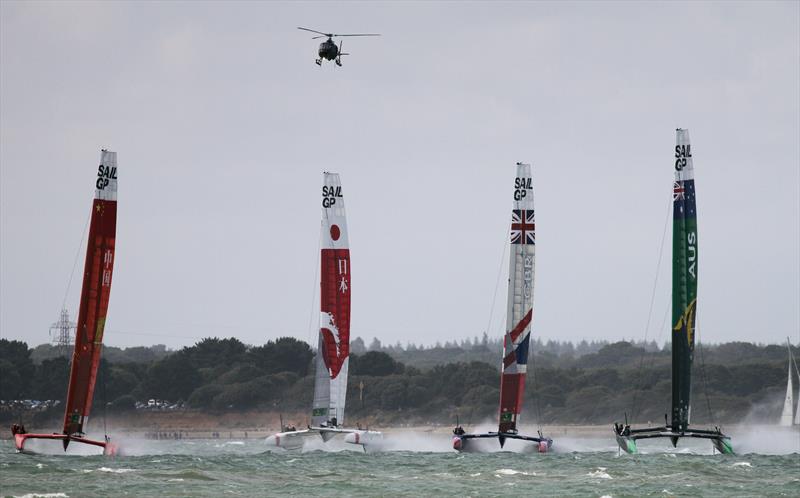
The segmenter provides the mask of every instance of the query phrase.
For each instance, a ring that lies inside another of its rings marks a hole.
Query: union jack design
[[[685,188],[682,182],[675,181],[673,187],[673,201],[679,200],[685,198]]]
[[[513,244],[535,244],[535,210],[512,210],[512,220],[510,236],[510,242]]]

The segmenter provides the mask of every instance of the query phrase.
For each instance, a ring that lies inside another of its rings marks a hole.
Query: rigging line
[[[539,434],[542,434],[542,406],[539,400],[539,385],[538,380],[539,376],[536,372],[536,354],[537,350],[533,350],[530,345],[533,332],[533,297],[536,286],[536,266],[531,277],[531,299],[530,303],[531,307],[531,323],[528,324],[528,353],[531,359],[531,368],[533,375],[533,391],[534,393],[533,402],[536,406],[536,424],[539,429]],[[523,313],[527,307],[525,304],[525,292],[523,283],[522,298],[522,309]],[[533,257],[535,262],[536,254],[536,246],[534,243],[533,248]],[[528,255],[527,247],[524,252]],[[525,255],[522,256],[524,261]],[[509,258],[511,257],[509,252]]]
[[[509,244],[510,238],[505,236],[501,252],[501,256],[497,274],[496,283],[494,290],[487,327],[486,333],[489,334],[492,329],[492,320],[496,304],[496,299],[501,277],[503,273],[503,264],[505,261],[506,254]],[[504,234],[508,230],[504,228]]]
[[[644,339],[645,345],[648,335],[650,326],[657,288],[661,265],[663,258],[664,247],[670,214],[672,206],[672,200],[668,204],[668,209],[665,217],[656,269],[651,296],[647,320],[645,330]],[[638,396],[643,387],[641,376],[642,369],[647,348],[643,347],[637,372],[637,387],[634,393],[632,410],[632,414],[637,411],[637,406]]]
[[[702,346],[702,343],[699,339],[699,329],[695,326],[695,333],[698,339],[697,343],[699,347],[700,351],[701,361],[701,377],[703,382],[704,392],[706,400],[707,407],[710,419],[712,424],[715,424],[715,418],[714,418],[709,395],[707,383],[707,378],[704,359],[704,350]]]
[[[534,403],[536,407],[537,413],[537,420],[538,430],[541,435],[543,427],[542,425],[542,421],[541,406],[539,400],[539,396],[535,394],[534,399]],[[534,392],[538,394],[538,376],[536,372],[535,351],[531,356],[531,363],[533,376]]]
[[[104,355],[101,349],[101,356],[99,368],[101,369],[102,379],[103,403],[103,420],[104,438],[107,442],[108,438],[107,423],[107,409],[108,403],[107,396],[106,383],[106,379],[108,371],[108,367],[106,362],[105,368],[103,368],[104,365],[102,361]]]
[[[79,243],[74,260],[73,265],[68,281],[67,287],[65,291],[64,297],[62,301],[62,309],[65,309],[66,302],[79,258],[83,242],[87,235],[87,230],[91,217],[93,209],[89,211],[89,214],[86,219],[85,225],[83,229]]]
[[[671,306],[667,306],[664,312],[661,323],[660,327],[657,329],[659,332],[655,339],[657,346],[662,336],[665,329],[667,329],[667,320]],[[645,368],[645,370],[649,371],[652,369],[658,355],[654,354],[650,356],[649,364]],[[631,421],[638,415],[638,411],[631,413]],[[643,390],[645,380],[641,379],[642,385]]]
[[[163,332],[158,333],[156,332],[151,332],[123,331],[118,330],[114,329],[107,329],[113,336],[122,335],[145,336],[151,336],[169,338],[171,338],[201,340],[209,336],[196,336],[176,335]],[[130,347],[139,347],[137,346],[127,346]],[[115,347],[120,347],[118,346],[112,346]]]
[[[787,347],[789,351],[790,357],[790,364],[794,363],[795,370],[799,379],[800,379],[800,368],[798,368],[797,360],[794,356],[793,352],[791,349],[791,344],[787,336]]]

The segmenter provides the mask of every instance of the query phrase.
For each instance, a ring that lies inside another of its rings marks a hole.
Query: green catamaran
[[[640,429],[631,429],[630,425],[615,423],[614,428],[616,439],[620,447],[628,453],[637,453],[636,440],[654,438],[669,438],[675,447],[680,437],[710,439],[716,449],[723,454],[733,454],[730,438],[717,427],[712,430],[693,429],[689,427],[691,386],[691,375],[695,341],[695,326],[697,307],[698,245],[694,171],[688,130],[677,128],[675,152],[675,180],[673,186],[673,246],[672,269],[672,387],[671,420],[665,415],[665,426]]]

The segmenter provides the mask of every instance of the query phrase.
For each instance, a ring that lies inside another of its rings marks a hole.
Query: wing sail
[[[688,428],[690,415],[691,375],[695,341],[695,327],[697,308],[698,243],[694,172],[691,148],[688,129],[677,129],[674,158],[675,178],[673,185],[673,253],[672,276],[672,416],[671,429],[684,431]]]
[[[502,367],[499,418],[499,432],[516,432],[518,419],[522,406],[531,329],[533,293],[535,265],[535,217],[533,188],[530,165],[518,163],[515,183],[510,238],[511,247],[510,252],[507,315],[507,331],[504,338],[504,350]]]
[[[63,429],[65,435],[82,434],[84,426],[90,413],[99,364],[110,293],[115,253],[115,242],[117,207],[117,168],[116,153],[103,150],[95,184],[96,189],[92,208],[76,334],[75,346],[72,358]]]
[[[325,172],[322,192],[321,265],[320,323],[314,403],[312,414],[312,421],[315,426],[323,424],[337,426],[343,424],[347,385],[349,357],[350,305],[351,285],[351,269],[345,206],[339,174]]]

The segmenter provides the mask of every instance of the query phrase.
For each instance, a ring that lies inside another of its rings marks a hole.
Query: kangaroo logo
[[[687,337],[687,342],[690,348],[693,348],[694,344],[694,334],[696,314],[696,307],[697,299],[695,298],[687,307],[683,314],[678,321],[673,330],[679,332],[685,328]]]

